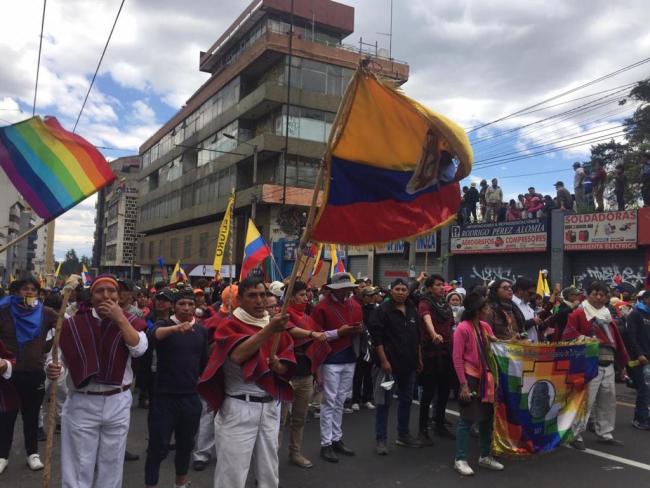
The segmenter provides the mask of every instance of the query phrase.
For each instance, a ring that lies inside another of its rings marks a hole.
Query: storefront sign
[[[564,220],[564,250],[606,250],[635,249],[637,245],[637,211],[608,212],[576,215],[565,215]]]
[[[436,233],[419,237],[416,240],[416,252],[435,252],[437,243],[436,237]],[[404,241],[398,241],[380,245],[375,247],[375,254],[400,254],[404,252],[404,248],[405,246]]]
[[[451,231],[451,241],[450,252],[454,254],[472,254],[514,252],[544,252],[547,248],[547,230],[546,221],[542,219],[523,220],[488,224],[472,224],[465,226],[452,226]]]

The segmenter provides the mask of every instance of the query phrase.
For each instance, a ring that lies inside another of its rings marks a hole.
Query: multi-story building
[[[38,275],[45,276],[46,247],[48,228],[44,226],[24,239],[15,244],[0,254],[0,282],[7,283],[11,277],[21,278],[31,275]],[[21,234],[42,222],[22,198],[4,172],[0,171],[0,246],[4,245],[13,240]]]
[[[240,264],[246,223],[251,216],[267,241],[273,245],[276,260],[291,261],[294,255],[282,251],[300,232],[311,197],[319,162],[341,98],[354,71],[362,59],[372,58],[372,69],[403,84],[408,78],[408,65],[385,56],[373,45],[373,52],[366,52],[362,43],[351,48],[341,42],[354,31],[354,8],[329,0],[254,0],[211,47],[200,54],[199,69],[212,75],[173,117],[141,146],[142,165],[140,180],[138,231],[144,234],[138,249],[143,276],[157,274],[159,256],[170,266],[180,259],[186,268],[197,268],[196,274],[210,274],[217,232],[231,189],[236,189],[234,262]]]
[[[137,201],[138,195],[138,177],[141,161],[139,156],[129,156],[116,159],[109,163],[113,171],[117,177],[115,181],[98,192],[96,207],[97,211],[94,239],[92,267],[97,270],[114,274],[121,277],[135,277],[138,273],[135,252],[138,236],[136,232]]]

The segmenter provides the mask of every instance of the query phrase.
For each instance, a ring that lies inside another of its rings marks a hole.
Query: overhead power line
[[[644,64],[650,62],[650,58],[646,58],[637,62],[619,69],[583,84],[546,99],[542,101],[516,111],[512,113],[498,118],[489,122],[471,128],[466,132],[471,133],[480,129],[497,123],[521,114],[567,95],[620,74],[635,68]]]
[[[44,24],[47,0],[43,0],[43,4],[42,19],[41,26],[39,44],[37,63],[36,75],[34,96],[32,116],[36,115],[35,114],[37,95],[39,78],[40,66],[41,55],[44,30]]]
[[[100,58],[96,69],[87,92],[78,116],[74,125],[73,132],[76,132],[76,129],[84,109],[93,86],[102,62],[108,47],[114,31],[116,25],[123,7],[125,0],[122,0],[113,24],[109,34],[105,45]]]

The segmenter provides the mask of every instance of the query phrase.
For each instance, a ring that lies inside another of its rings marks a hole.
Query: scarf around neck
[[[434,296],[429,293],[423,295],[423,299],[427,301],[435,312],[443,321],[447,321],[452,318],[453,312],[449,304],[444,300],[437,300]]]
[[[581,305],[585,313],[586,318],[589,322],[594,318],[607,322],[611,322],[612,318],[609,310],[605,305],[599,309],[597,309],[590,304],[586,299]]]
[[[170,317],[170,318],[175,324],[179,324],[182,323],[176,316],[175,314]],[[196,321],[197,320],[193,317],[191,321],[189,323],[192,325],[194,325]]]
[[[236,318],[245,323],[256,327],[263,328],[269,323],[270,319],[269,314],[265,312],[264,317],[260,318],[254,317],[248,313],[240,307],[237,307],[233,313]]]
[[[27,307],[21,306],[24,302],[23,298],[13,295],[9,295],[0,300],[0,308],[9,307],[9,311],[13,319],[15,325],[17,342],[20,347],[33,340],[40,334],[42,325],[43,305],[39,302],[35,307]]]

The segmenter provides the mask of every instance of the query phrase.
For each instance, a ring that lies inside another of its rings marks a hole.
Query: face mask
[[[292,307],[293,308],[299,311],[303,312],[305,311],[307,307],[307,303],[295,303],[297,304],[293,304]]]

